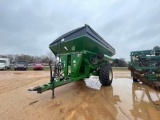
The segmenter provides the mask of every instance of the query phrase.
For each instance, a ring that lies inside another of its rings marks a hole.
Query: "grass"
[[[50,70],[49,66],[44,66],[43,69],[45,71],[49,71]],[[26,70],[31,70],[29,71],[33,70],[33,66],[28,66],[28,69]]]
[[[128,69],[128,67],[112,67],[113,71],[127,71]],[[43,69],[45,71],[49,71],[50,70],[49,66],[44,66]],[[33,66],[28,66],[28,69],[26,70],[32,71],[33,70]],[[13,71],[14,69],[14,67],[12,67],[12,68],[7,71]]]
[[[128,67],[113,67],[111,68],[115,71],[121,71],[128,70]]]
[[[50,70],[49,66],[44,66],[43,69],[45,71],[49,71]],[[33,66],[28,66],[27,71],[33,71]],[[7,70],[8,71],[14,71],[14,67],[10,67],[12,68]]]

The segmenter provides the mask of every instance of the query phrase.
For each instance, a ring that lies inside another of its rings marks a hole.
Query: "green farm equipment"
[[[67,33],[61,36],[54,41],[49,45],[49,47],[54,54],[56,59],[54,67],[53,74],[52,73],[52,66],[50,66],[50,82],[47,84],[29,89],[29,91],[37,91],[37,93],[41,93],[48,90],[52,90],[52,97],[54,97],[54,88],[55,88],[62,85],[76,81],[81,79],[88,78],[92,75],[100,76],[99,77],[100,81],[102,85],[106,86],[110,86],[112,82],[113,76],[112,69],[110,64],[111,62],[115,62],[118,60],[111,57],[115,54],[115,49],[110,45],[101,37],[90,27],[91,26],[86,25],[85,26],[78,28]]]
[[[151,50],[137,51],[131,52],[130,57],[131,55],[131,62],[129,66],[128,67],[130,71],[131,69],[131,75],[133,78],[133,82],[138,82],[139,79],[142,83],[143,83],[154,89],[158,91],[160,91],[160,47],[156,46]]]

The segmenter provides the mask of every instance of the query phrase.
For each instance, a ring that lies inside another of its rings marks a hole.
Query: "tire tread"
[[[111,70],[112,73],[112,69],[110,64],[106,64],[106,65],[100,67],[99,78],[102,85],[106,86],[110,86],[112,84],[112,80],[110,80],[109,79],[109,71]],[[113,72],[112,74],[112,78],[113,80]]]

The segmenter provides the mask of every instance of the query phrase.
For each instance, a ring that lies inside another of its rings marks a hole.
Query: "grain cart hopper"
[[[130,71],[131,69],[131,75],[133,78],[133,82],[138,82],[138,80],[139,80],[150,87],[158,91],[160,91],[160,47],[157,46],[152,49],[153,50],[136,51],[131,52],[130,57],[131,55],[131,61],[129,66],[128,67]]]
[[[112,82],[113,75],[112,70],[110,63],[111,62],[117,61],[112,58],[112,57],[115,53],[115,49],[110,45],[101,37],[100,37],[90,26],[86,25],[84,26],[69,32],[61,36],[54,41],[49,45],[50,50],[55,54],[56,60],[53,75],[52,72],[52,68],[50,65],[50,82],[47,84],[29,89],[29,91],[37,91],[37,93],[41,93],[48,90],[52,90],[52,95],[54,98],[54,88],[72,82],[85,78],[89,78],[92,74],[93,75],[99,76],[100,81],[102,85],[106,86],[110,86]]]

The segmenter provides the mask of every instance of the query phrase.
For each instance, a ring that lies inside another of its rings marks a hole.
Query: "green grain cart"
[[[58,38],[49,45],[50,50],[53,52],[56,57],[56,59],[54,67],[53,74],[52,73],[52,68],[50,65],[50,82],[41,86],[39,86],[29,89],[29,91],[37,91],[37,93],[41,93],[48,90],[52,90],[52,95],[54,98],[54,88],[55,88],[62,85],[76,81],[81,79],[88,78],[92,75],[99,76],[100,81],[102,85],[106,86],[110,86],[112,83],[113,75],[111,66],[110,62],[116,62],[117,60],[112,58],[112,57],[115,53],[115,49],[110,45],[88,25],[85,25],[85,26],[78,28],[63,35]]]
[[[150,50],[136,51],[131,52],[130,57],[131,55],[131,62],[129,66],[128,67],[130,71],[131,69],[131,75],[133,78],[133,82],[137,82],[140,81],[152,88],[158,91],[160,91],[160,47],[157,46]]]

